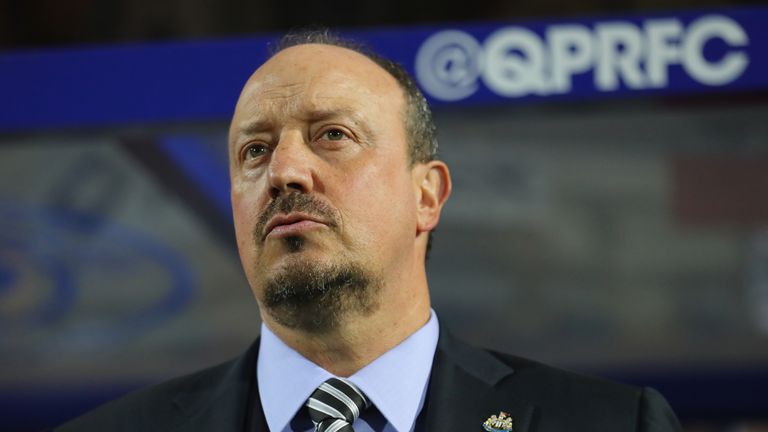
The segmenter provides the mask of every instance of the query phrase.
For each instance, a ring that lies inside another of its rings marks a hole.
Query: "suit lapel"
[[[208,431],[215,430],[221,432],[267,432],[268,430],[259,397],[255,370],[259,344],[258,337],[249,350],[239,357],[219,367],[221,371],[211,374],[207,379],[203,378],[186,392],[182,393],[175,398],[174,402],[178,409],[187,417],[187,421],[176,431],[183,432]]]
[[[514,424],[513,432],[533,432],[531,425],[535,407],[521,399],[520,395],[514,392],[514,386],[497,386],[500,382],[514,379],[514,370],[487,352],[462,343],[446,332],[441,332],[430,379],[427,403],[422,414],[426,431],[459,430],[468,432],[475,431],[483,431],[482,424],[491,415],[504,411],[512,416]]]

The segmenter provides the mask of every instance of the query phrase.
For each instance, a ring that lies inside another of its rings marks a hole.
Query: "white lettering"
[[[601,23],[596,26],[596,42],[598,49],[598,54],[594,79],[595,84],[598,89],[604,91],[612,91],[618,88],[620,77],[627,87],[637,89],[644,88],[646,81],[640,66],[641,57],[645,55],[643,40],[640,30],[634,25],[630,23],[612,22],[610,23]]]
[[[594,61],[593,55],[591,31],[586,27],[581,25],[561,25],[548,27],[547,38],[551,53],[550,67],[551,75],[551,87],[554,92],[561,93],[568,93],[571,89],[571,77],[575,74],[590,70]]]
[[[544,94],[547,88],[544,71],[546,58],[544,45],[539,37],[529,30],[517,27],[511,27],[494,32],[485,42],[486,69],[483,74],[484,83],[493,91],[503,96],[512,97],[520,97],[532,93]]]
[[[475,93],[479,87],[477,82],[482,66],[482,49],[476,39],[468,33],[456,30],[446,30],[433,35],[424,42],[417,53],[415,65],[416,78],[427,93],[437,99],[448,101],[461,100]]]
[[[641,26],[625,21],[597,22],[593,28],[579,24],[554,24],[545,29],[544,37],[524,27],[506,27],[496,30],[482,44],[473,36],[460,30],[446,30],[433,34],[422,45],[417,54],[415,68],[418,81],[426,93],[437,99],[451,102],[467,98],[478,91],[480,78],[488,89],[503,97],[518,97],[567,93],[573,90],[574,77],[592,72],[594,85],[598,91],[615,91],[622,87],[629,89],[663,88],[670,85],[670,74],[674,67],[677,72],[684,71],[692,80],[710,86],[725,85],[739,78],[749,65],[749,59],[744,49],[750,42],[746,32],[736,21],[722,15],[707,15],[694,20],[687,26],[677,17],[646,19]]]
[[[733,81],[741,75],[749,63],[747,56],[744,52],[734,51],[729,52],[718,62],[710,62],[704,58],[703,51],[705,45],[710,39],[719,38],[733,47],[741,47],[747,45],[748,37],[740,25],[726,16],[706,16],[697,20],[690,25],[683,47],[683,67],[689,75],[701,83],[712,86],[723,85]]]
[[[658,88],[667,86],[668,81],[668,65],[679,63],[681,55],[679,45],[681,36],[683,32],[683,27],[679,20],[675,19],[657,19],[646,21],[644,26],[647,39],[648,54],[646,64],[646,70],[649,86]]]

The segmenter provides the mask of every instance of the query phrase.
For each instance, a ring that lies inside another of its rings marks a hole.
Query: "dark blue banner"
[[[349,34],[370,43],[379,52],[404,64],[434,104],[494,104],[540,100],[587,99],[649,95],[694,94],[715,91],[750,91],[768,88],[768,8],[757,8],[525,23],[504,23],[450,27],[390,29]],[[0,131],[18,131],[67,127],[84,127],[155,122],[226,119],[231,113],[240,88],[249,75],[268,55],[267,44],[275,39],[271,36],[234,40],[133,45],[39,51],[6,52],[0,55]]]

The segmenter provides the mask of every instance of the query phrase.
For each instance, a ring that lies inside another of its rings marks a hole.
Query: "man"
[[[595,431],[679,431],[675,416],[659,393],[563,372],[531,361],[472,348],[452,338],[440,327],[430,304],[425,264],[430,237],[452,188],[447,166],[436,158],[435,130],[425,100],[406,73],[393,63],[340,42],[321,32],[288,38],[283,47],[251,76],[241,93],[230,128],[229,145],[233,213],[241,261],[263,319],[262,335],[246,354],[230,362],[126,396],[62,427],[62,431],[156,430],[161,431],[445,431],[512,430],[516,432]]]

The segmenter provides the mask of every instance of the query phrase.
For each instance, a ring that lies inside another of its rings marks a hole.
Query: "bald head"
[[[342,47],[361,54],[373,61],[392,76],[399,84],[404,96],[406,105],[404,122],[408,139],[408,147],[411,163],[420,162],[426,162],[437,158],[438,146],[436,136],[436,129],[432,117],[431,111],[424,97],[415,82],[404,68],[397,63],[375,53],[357,41],[343,39],[326,29],[304,30],[285,35],[279,42],[274,52],[278,53],[290,47],[315,44]]]
[[[343,47],[319,44],[307,44],[289,47],[279,52],[255,71],[246,84],[236,107],[230,131],[230,143],[235,142],[242,134],[252,132],[256,129],[268,127],[270,116],[274,117],[278,111],[295,111],[291,115],[314,116],[330,115],[330,110],[359,111],[368,111],[375,116],[397,116],[405,134],[405,120],[406,110],[404,93],[394,77],[365,55]]]

